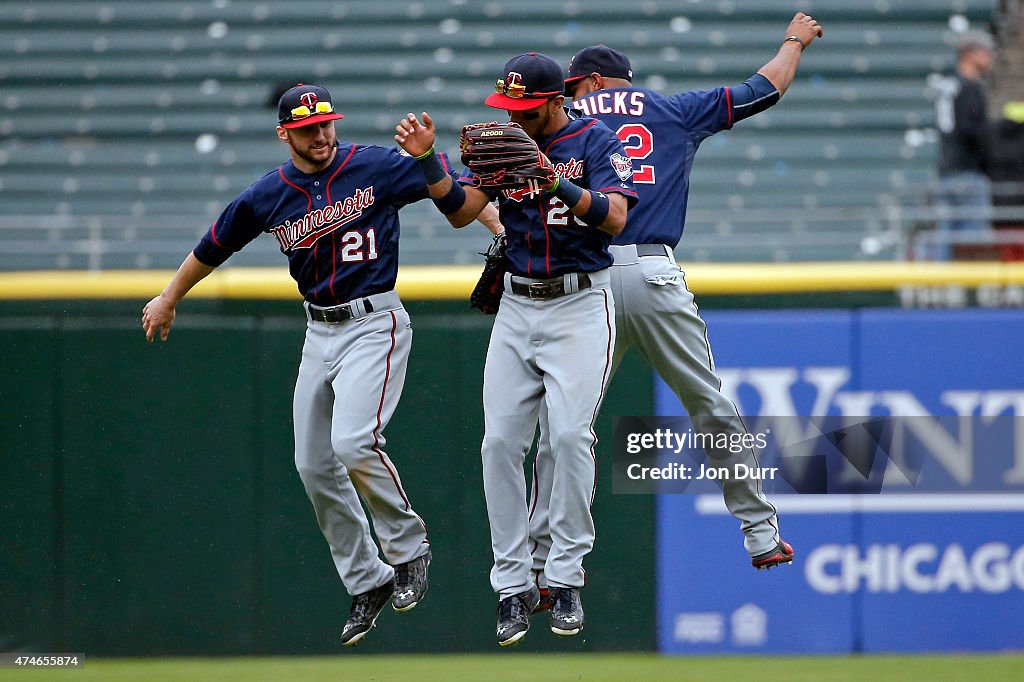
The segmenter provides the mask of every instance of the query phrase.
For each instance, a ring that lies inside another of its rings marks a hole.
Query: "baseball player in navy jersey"
[[[147,340],[166,339],[175,318],[176,305],[192,287],[261,233],[269,233],[277,240],[302,295],[308,321],[293,403],[296,467],[333,556],[336,568],[353,601],[341,638],[343,645],[354,645],[367,634],[388,600],[397,612],[412,609],[425,594],[431,553],[426,527],[412,507],[395,466],[384,450],[384,431],[397,406],[403,387],[412,338],[411,322],[395,290],[398,263],[399,207],[429,196],[417,162],[398,150],[337,141],[334,121],[340,119],[326,88],[301,84],[286,91],[280,98],[277,137],[288,145],[291,159],[254,183],[231,202],[185,260],[166,289],[146,305],[141,316]],[[360,500],[365,504],[387,562],[380,557]]]
[[[581,115],[598,117],[620,136],[633,163],[633,181],[640,198],[622,233],[613,238],[611,280],[616,306],[617,338],[614,367],[629,348],[636,347],[679,398],[697,428],[743,433],[744,427],[735,405],[722,394],[705,327],[672,250],[683,234],[690,170],[701,141],[775,104],[792,83],[803,50],[823,33],[814,18],[798,12],[788,26],[778,54],[740,86],[666,96],[635,85],[628,57],[603,45],[587,47],[572,58],[565,85]],[[754,568],[761,569],[793,561],[793,548],[780,537],[775,509],[766,499],[757,480],[734,480],[723,484],[724,499],[731,513],[739,520]],[[543,435],[543,428],[534,468],[534,494],[531,504],[531,547],[538,584],[543,589],[551,538],[549,505],[553,464],[550,447]],[[731,467],[735,462],[756,466],[752,449],[723,460],[725,453],[715,452],[716,463]]]
[[[594,421],[610,374],[614,339],[614,302],[609,289],[610,241],[621,229],[635,196],[621,143],[607,127],[595,119],[582,119],[564,107],[563,78],[559,65],[547,56],[531,52],[509,59],[486,105],[507,111],[511,121],[522,126],[559,173],[548,188],[501,191],[497,196],[476,185],[472,172],[453,183],[434,153],[435,129],[427,113],[421,121],[410,113],[396,128],[396,142],[420,160],[433,200],[455,228],[466,224],[495,197],[507,238],[505,290],[493,327],[486,358],[483,392],[485,432],[481,450],[485,491],[494,560],[490,581],[499,598],[496,636],[502,647],[518,643],[529,629],[529,616],[541,598],[531,575],[532,561],[528,546],[528,511],[523,462],[534,437],[540,408],[547,410],[552,443],[551,547],[544,567],[554,600],[549,626],[556,635],[574,635],[583,628],[584,616],[578,589],[584,585],[583,559],[593,546],[595,531],[590,509],[596,482]]]

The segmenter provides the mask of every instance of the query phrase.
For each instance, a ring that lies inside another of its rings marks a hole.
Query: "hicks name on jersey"
[[[295,221],[287,220],[282,224],[271,228],[270,232],[277,240],[283,253],[294,249],[309,248],[320,238],[334,231],[361,216],[364,210],[374,203],[373,186],[362,189],[356,189],[352,196],[323,207],[311,211]]]
[[[638,91],[599,91],[580,100],[575,100],[573,106],[585,116],[594,116],[600,114],[614,114],[634,116],[640,116],[644,114],[645,98],[645,93]]]

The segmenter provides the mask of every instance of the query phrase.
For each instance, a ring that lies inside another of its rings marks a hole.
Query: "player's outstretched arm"
[[[452,226],[458,228],[466,225],[473,221],[490,202],[490,197],[482,191],[475,188],[464,188],[453,180],[452,176],[444,169],[435,151],[436,134],[434,124],[427,112],[422,112],[422,122],[411,112],[396,125],[395,141],[409,154],[418,161],[427,183],[428,191],[436,206],[446,217]]]
[[[801,12],[797,12],[787,28],[783,43],[775,57],[757,71],[770,81],[782,96],[793,82],[802,53],[815,39],[823,37],[823,29],[814,18]]]
[[[200,281],[212,272],[216,268],[204,264],[195,257],[193,253],[189,253],[165,290],[144,306],[142,313],[142,325],[148,342],[152,343],[158,331],[162,341],[166,341],[175,319],[175,309],[178,302]]]

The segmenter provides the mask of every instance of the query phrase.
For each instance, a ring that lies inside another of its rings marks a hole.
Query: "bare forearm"
[[[161,293],[170,303],[175,305],[199,282],[214,271],[215,267],[207,265],[198,260],[191,251],[183,262],[170,282]]]
[[[783,43],[775,57],[760,68],[757,73],[761,74],[772,83],[782,96],[787,91],[795,77],[802,53],[802,47],[794,41],[788,41]]]
[[[499,211],[492,203],[488,202],[483,208],[477,217],[477,221],[484,225],[492,235],[496,235],[504,233],[505,229],[500,220]]]
[[[144,306],[142,316],[143,329],[148,342],[152,342],[157,335],[165,342],[175,319],[177,303],[200,281],[212,272],[216,268],[202,263],[190,252],[170,282],[161,293]]]

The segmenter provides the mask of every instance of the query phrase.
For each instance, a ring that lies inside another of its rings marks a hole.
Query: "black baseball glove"
[[[506,271],[506,262],[505,257],[506,241],[504,233],[495,235],[487,251],[481,254],[485,257],[485,265],[482,273],[470,296],[471,307],[476,308],[485,314],[496,314],[504,288],[504,275]]]
[[[489,122],[467,125],[462,129],[460,145],[462,163],[477,176],[477,186],[499,190],[530,188],[533,192],[547,189],[554,182],[556,175],[547,158],[540,150],[536,142],[516,123]]]

